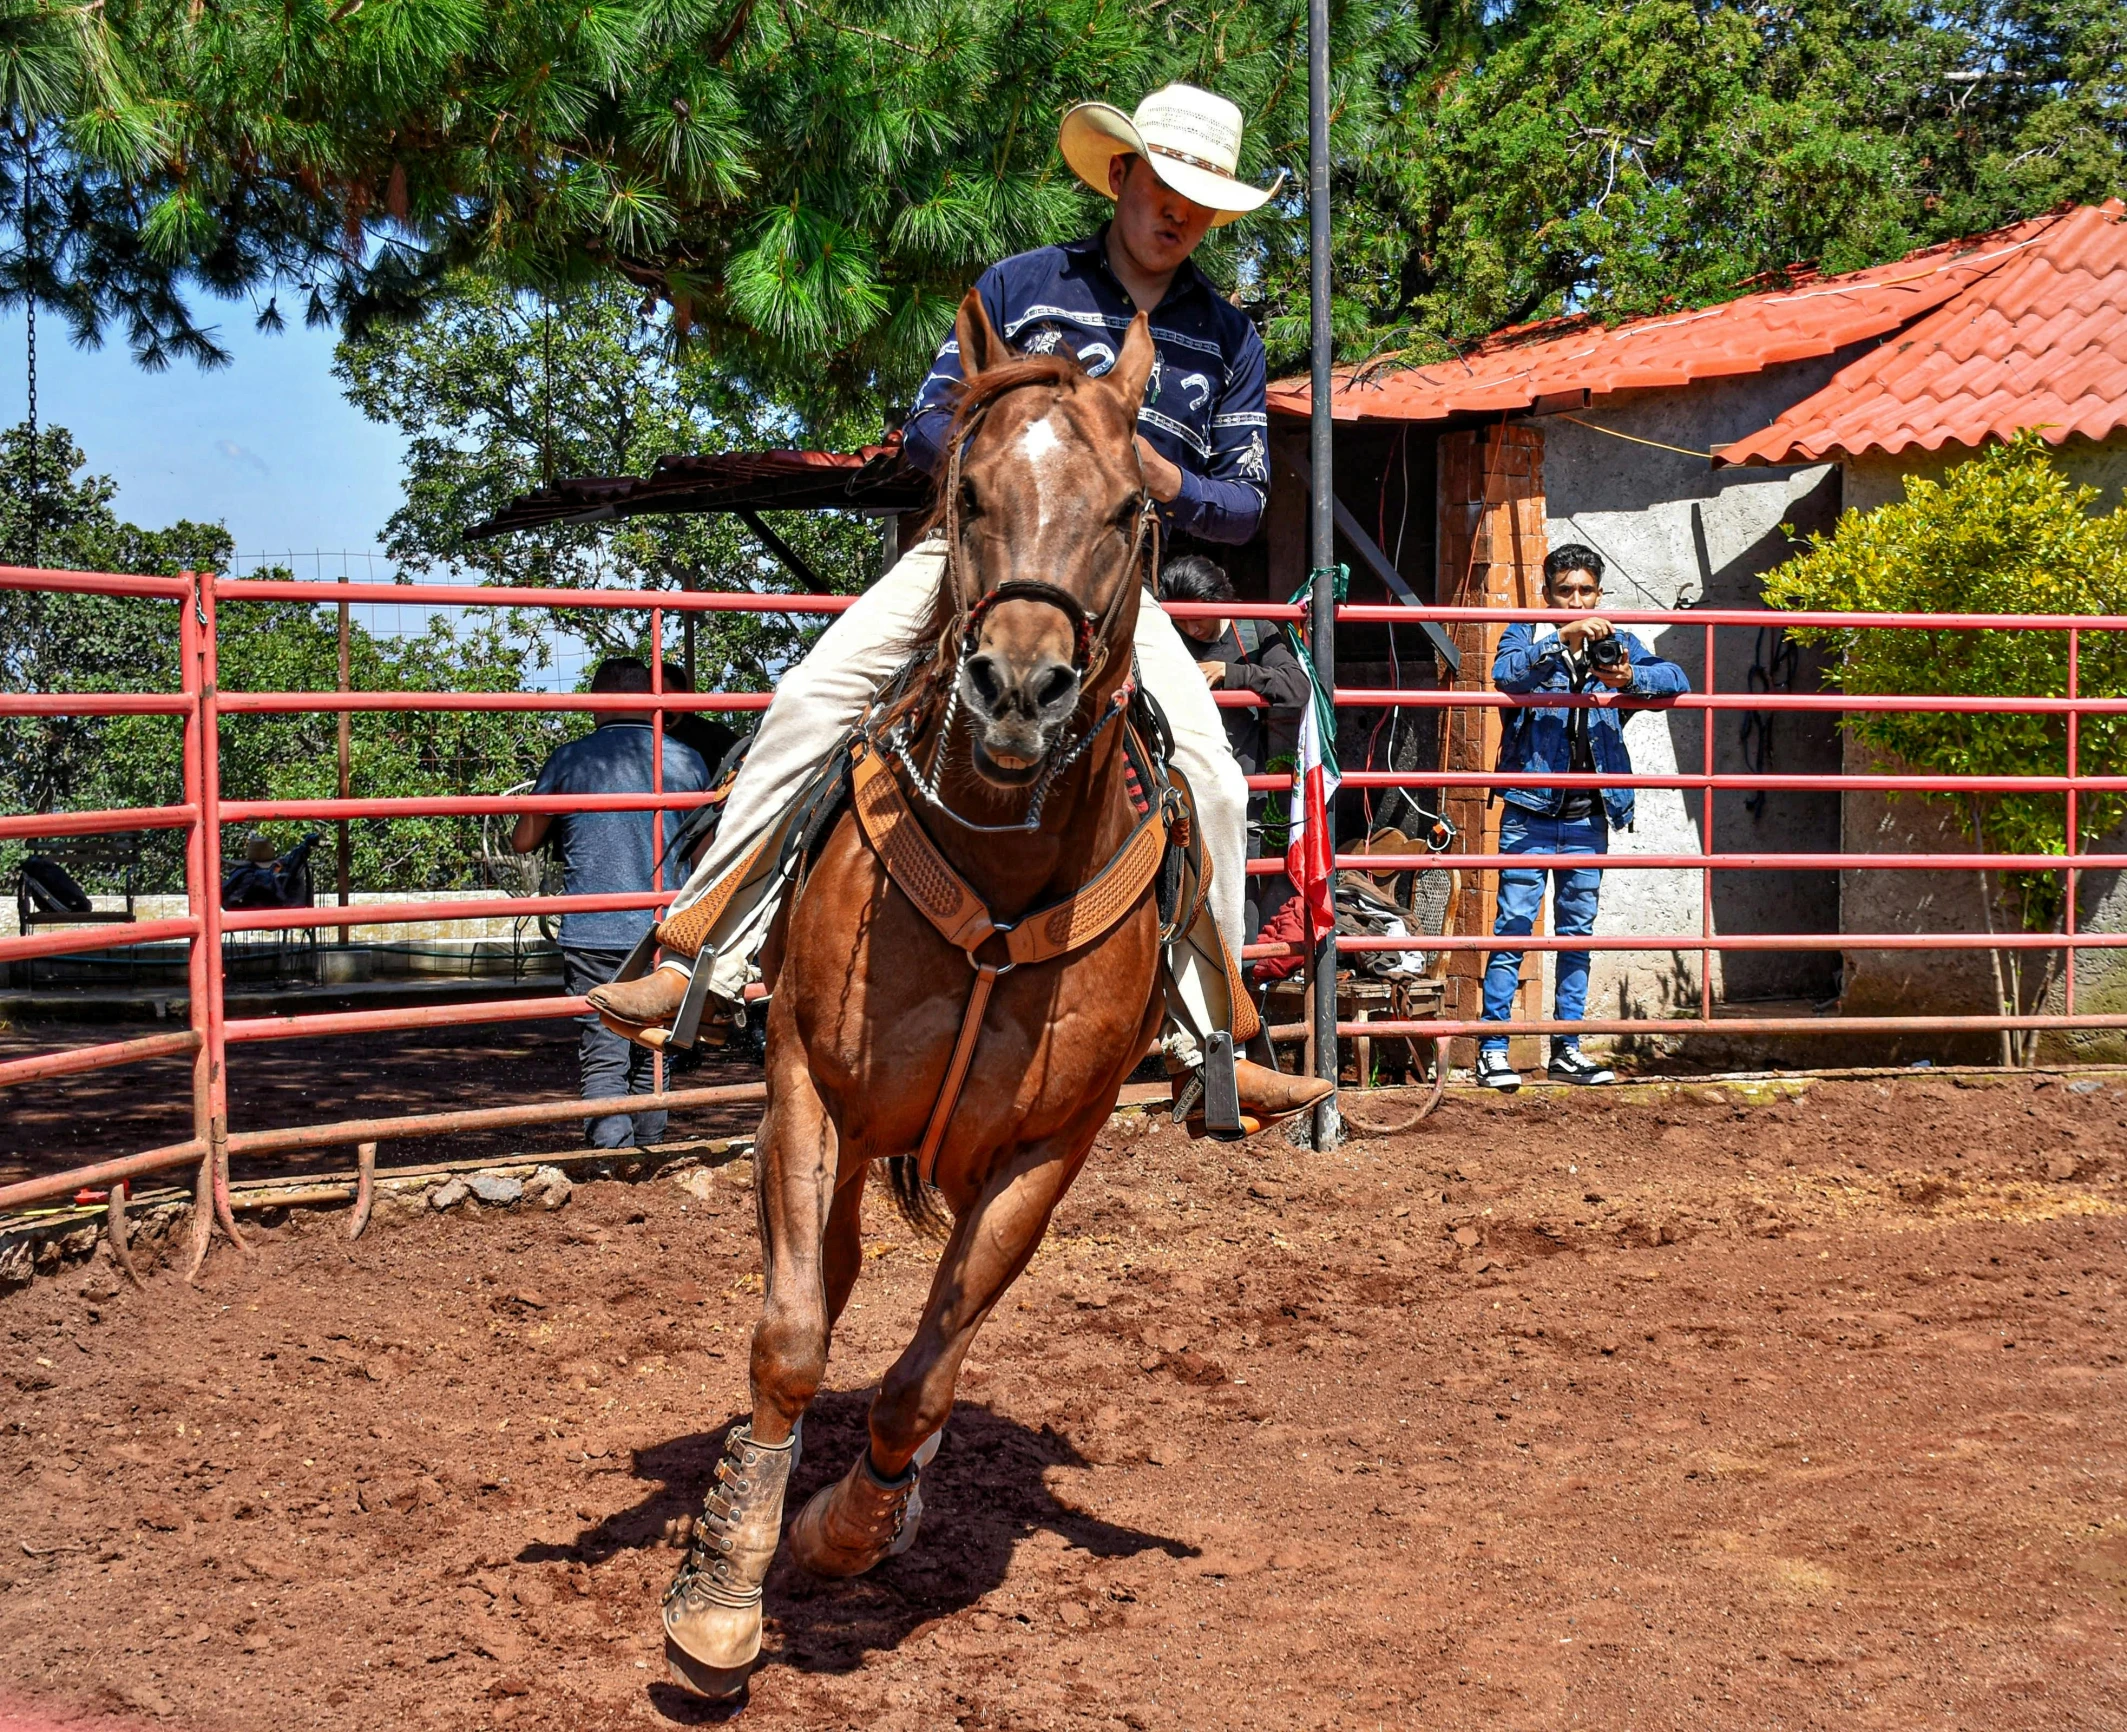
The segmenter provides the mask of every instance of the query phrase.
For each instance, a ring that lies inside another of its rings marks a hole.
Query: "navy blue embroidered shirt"
[[[1241,543],[1253,536],[1266,502],[1268,478],[1265,352],[1253,325],[1186,260],[1150,320],[1157,355],[1139,417],[1139,433],[1181,470],[1181,492],[1162,512],[1168,527],[1214,542]],[[1091,238],[1016,255],[988,268],[975,285],[994,327],[1011,346],[1028,353],[1053,353],[1067,346],[1096,377],[1109,369],[1137,309],[1106,260],[1105,228]],[[957,341],[949,335],[917,397],[904,430],[904,453],[927,473],[936,473],[962,372]]]

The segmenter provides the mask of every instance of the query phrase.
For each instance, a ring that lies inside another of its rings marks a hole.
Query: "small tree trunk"
[[[2050,996],[2051,987],[2060,976],[2063,966],[2063,952],[2049,950],[2029,1006],[2034,1013],[2040,1011]],[[2034,1028],[2022,1031],[2021,1063],[2027,1068],[2035,1065],[2037,1049],[2042,1031]],[[2065,922],[2057,922],[2050,930],[2058,934],[2065,931]]]
[[[2004,975],[2002,951],[1990,946],[1988,953],[1993,976],[1998,1014],[2007,1016],[2015,1014],[2015,1008],[2009,996],[2009,984]],[[1993,897],[1990,873],[1983,867],[1979,873],[1983,923],[1988,937],[1995,935]],[[2016,1068],[2017,1053],[2012,1030],[2005,1028],[2000,1031],[2000,1057],[2003,1068]],[[1982,810],[1975,798],[1969,802],[1976,852],[1985,853]]]

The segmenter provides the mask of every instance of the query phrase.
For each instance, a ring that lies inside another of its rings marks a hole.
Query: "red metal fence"
[[[230,1159],[584,1119],[586,1103],[568,1100],[275,1128],[232,1129],[227,1119],[229,1049],[254,1042],[580,1015],[584,1001],[563,996],[381,1010],[228,1018],[221,961],[225,933],[491,918],[494,900],[452,899],[225,912],[220,903],[221,825],[273,819],[327,820],[653,809],[662,842],[664,814],[701,804],[706,796],[663,792],[663,715],[676,710],[763,710],[768,694],[668,694],[654,655],[651,694],[222,691],[217,678],[216,606],[229,601],[420,603],[432,607],[630,610],[649,616],[649,643],[663,645],[666,618],[688,612],[837,613],[848,598],[740,594],[621,592],[137,577],[0,568],[0,588],[109,596],[178,607],[181,657],[178,689],[165,693],[0,694],[0,715],[172,715],[183,721],[183,801],[175,807],[0,815],[0,837],[30,840],[158,828],[185,832],[185,916],[0,938],[0,963],[184,939],[189,945],[187,1030],[51,1052],[0,1064],[0,1089],[181,1053],[191,1054],[193,1133],[186,1141],[0,1187],[0,1212],[106,1186],[121,1251],[125,1181],[184,1168],[196,1169],[195,1255],[204,1254],[210,1213],[236,1238],[229,1191]],[[2075,682],[2082,633],[2127,629],[2127,618],[1801,615],[1700,609],[1684,613],[1605,611],[1614,623],[1704,632],[1704,689],[1661,704],[1707,713],[1703,766],[1694,773],[1542,777],[1545,786],[1671,788],[1699,793],[1700,849],[1687,853],[1614,852],[1601,860],[1604,872],[1692,870],[1702,881],[1698,933],[1510,940],[1512,949],[1683,952],[1702,957],[1697,1017],[1486,1023],[1468,1018],[1339,1024],[1340,1034],[1436,1039],[1492,1032],[1704,1033],[1715,1011],[1709,958],[1718,951],[2048,949],[2065,952],[2064,1009],[2016,1015],[1725,1018],[1722,1030],[1763,1035],[2122,1026],[2127,1015],[2076,1011],[2075,958],[2085,950],[2127,947],[2127,934],[2076,931],[2074,885],[2079,871],[2119,866],[2116,855],[1720,851],[1712,801],[1716,790],[2051,792],[2064,796],[2072,838],[2079,794],[2127,788],[2127,777],[2084,777],[2077,766],[2080,717],[2127,713],[2127,699],[2080,697]],[[593,797],[512,795],[258,801],[224,799],[219,786],[220,721],[224,714],[441,710],[644,711],[653,712],[653,794]],[[2068,634],[2068,691],[2018,698],[1858,697],[1824,693],[1720,692],[1714,679],[1716,629],[1773,625],[1961,631],[2054,631]],[[2060,774],[1994,778],[1873,774],[1716,773],[1712,718],[1716,713],[1867,709],[2063,715],[2066,747]],[[2057,933],[1720,933],[1714,928],[1714,873],[1768,871],[2034,870],[2067,875],[2067,929]],[[1525,701],[1485,689],[1345,689],[1334,700],[1349,706],[1482,710]],[[1475,853],[1447,855],[1340,854],[1338,865],[1377,871],[1451,864],[1464,873],[1587,858]],[[1407,771],[1346,769],[1347,787],[1492,788],[1510,779],[1491,771],[1430,767]],[[678,1089],[628,1100],[628,1111],[722,1107],[761,1099],[760,1084]],[[512,898],[511,914],[664,906],[675,887],[659,884],[648,895]],[[1422,939],[1344,938],[1342,949],[1492,950],[1490,934],[1466,932]],[[1434,608],[1421,615],[1453,626],[1554,618],[1538,611]],[[1300,622],[1303,608],[1194,605],[1173,612]],[[1337,617],[1353,624],[1412,624],[1421,613],[1390,606],[1344,606]],[[1251,956],[1292,955],[1291,946],[1256,944]],[[1289,778],[1266,774],[1251,786],[1289,790]],[[1220,693],[1222,705],[1258,704],[1245,693]],[[1250,872],[1276,874],[1283,863],[1261,859]]]

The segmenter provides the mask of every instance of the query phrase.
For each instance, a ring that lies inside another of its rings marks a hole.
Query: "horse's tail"
[[[937,1188],[922,1181],[916,1157],[903,1155],[886,1158],[888,1177],[895,1204],[903,1219],[916,1231],[928,1237],[943,1239],[952,1224],[950,1213],[943,1205]]]

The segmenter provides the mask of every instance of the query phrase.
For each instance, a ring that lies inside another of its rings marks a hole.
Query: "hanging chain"
[[[541,458],[542,486],[551,489],[555,481],[555,470],[553,436],[552,357],[553,304],[550,291],[543,287],[542,378],[541,382],[543,429]]]

